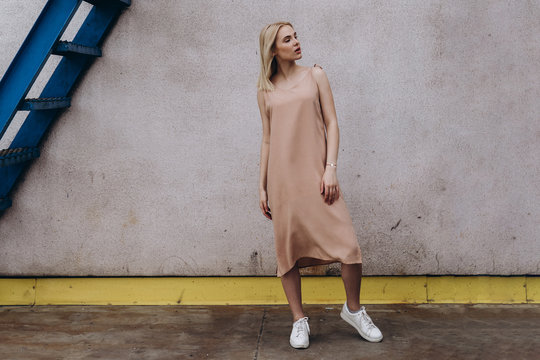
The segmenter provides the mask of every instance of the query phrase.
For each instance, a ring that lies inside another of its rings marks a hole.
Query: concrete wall
[[[104,56],[95,62],[74,95],[71,108],[58,120],[43,145],[41,157],[35,161],[12,196],[14,205],[0,219],[0,276],[84,275],[274,275],[276,266],[272,223],[263,217],[258,207],[259,150],[262,131],[255,86],[259,68],[258,35],[264,24],[286,18],[295,25],[304,53],[301,65],[321,64],[329,77],[334,95],[341,132],[338,176],[357,231],[364,258],[364,275],[421,274],[540,274],[540,36],[540,3],[533,1],[336,1],[213,1],[136,0],[122,16],[103,47]],[[46,1],[7,0],[0,2],[0,74],[4,73]],[[2,144],[6,145],[24,117],[18,116]],[[31,93],[36,95],[46,79],[40,77]],[[83,4],[81,15],[91,7]],[[77,29],[66,32],[68,39]]]

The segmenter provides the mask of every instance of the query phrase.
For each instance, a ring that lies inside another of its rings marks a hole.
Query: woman
[[[281,278],[283,287],[293,315],[293,326],[289,343],[296,348],[307,348],[309,344],[309,332],[308,317],[304,315],[301,299],[300,267],[342,262],[342,275],[347,297],[341,312],[341,317],[355,328],[368,341],[379,342],[383,336],[359,302],[362,265],[362,257],[350,216],[337,181],[337,160],[339,141],[339,132],[333,98],[328,79],[321,67],[306,67],[295,64],[302,56],[298,37],[290,22],[277,22],[264,27],[260,34],[261,72],[259,76],[257,98],[262,120],[263,132],[260,163],[260,207],[264,215],[273,221],[277,263],[277,276]]]

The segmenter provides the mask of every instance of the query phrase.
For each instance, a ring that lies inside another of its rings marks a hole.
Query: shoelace
[[[367,324],[368,328],[376,328],[376,327],[373,322],[369,315],[368,315],[365,311],[365,310],[360,312],[361,318]]]
[[[358,316],[359,316],[361,320],[368,328],[369,329],[376,328],[372,320],[365,310],[365,308],[366,307],[362,306],[359,312],[352,314]]]
[[[310,332],[310,330],[308,322],[307,323],[308,317],[305,317],[301,319],[295,324],[296,332],[296,337],[300,336],[300,335],[304,330],[304,329],[301,323],[303,323],[304,322],[308,331],[308,335]]]

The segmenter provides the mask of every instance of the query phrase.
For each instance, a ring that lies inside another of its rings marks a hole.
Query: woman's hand
[[[266,190],[260,190],[260,204],[261,212],[262,210],[264,216],[271,220],[272,220],[272,215],[271,217],[270,209],[268,206],[268,201],[267,194]]]
[[[324,173],[321,181],[320,190],[324,197],[324,201],[330,205],[339,198],[340,191],[337,178],[337,173],[335,167],[327,167]]]

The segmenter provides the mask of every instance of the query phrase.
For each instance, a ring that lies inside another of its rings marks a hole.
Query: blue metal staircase
[[[70,106],[71,95],[82,75],[90,66],[96,57],[102,56],[100,46],[123,9],[131,5],[131,0],[84,0],[94,6],[81,26],[72,42],[59,40],[83,0],[49,0],[45,6],[0,82],[0,139],[5,135],[6,131],[17,111],[29,111],[28,115],[9,147],[0,151],[0,212],[11,206],[10,193],[29,160],[40,156],[39,145],[48,128],[64,109]],[[47,60],[52,53],[63,57],[38,98],[27,100],[26,96]]]

